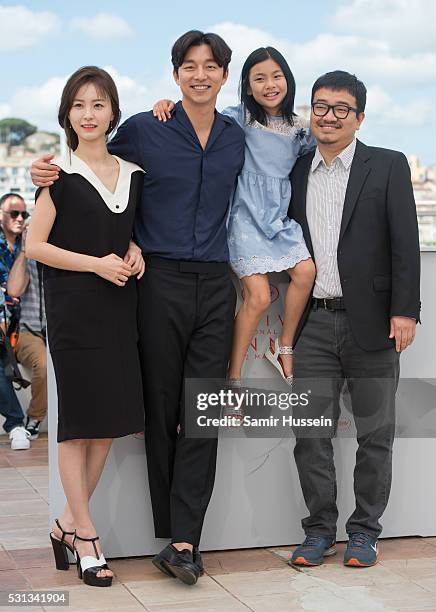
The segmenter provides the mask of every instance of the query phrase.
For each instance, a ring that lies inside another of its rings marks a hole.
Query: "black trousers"
[[[184,423],[184,380],[188,378],[225,378],[231,347],[236,300],[236,295],[227,263],[180,262],[149,256],[145,274],[139,282],[139,319],[140,351],[143,376],[145,415],[145,441],[149,480],[156,537],[198,545],[205,514],[214,486],[217,446],[217,439],[186,438]]]
[[[351,331],[346,311],[341,310],[331,311],[315,307],[311,312],[294,351],[295,393],[306,392],[309,385],[311,393],[309,406],[294,409],[294,417],[323,417],[333,420],[333,427],[317,427],[313,430],[295,427],[296,441],[294,454],[305,501],[310,515],[302,520],[302,526],[306,533],[330,536],[335,536],[338,513],[336,502],[337,490],[333,451],[331,439],[337,432],[337,420],[339,416],[339,401],[346,383],[345,405],[354,420],[358,444],[354,474],[355,509],[346,524],[347,533],[364,532],[376,538],[382,530],[379,520],[387,505],[391,485],[392,463],[392,449],[395,431],[395,396],[399,375],[399,355],[394,348],[377,351],[365,351],[357,345]]]

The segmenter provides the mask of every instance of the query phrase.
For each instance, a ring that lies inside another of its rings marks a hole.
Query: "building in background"
[[[21,119],[9,118],[0,121],[0,195],[9,192],[18,194],[24,198],[28,207],[32,209],[35,188],[31,181],[29,169],[32,162],[36,157],[49,153],[60,154],[60,139],[59,134],[42,131],[38,131],[36,127]]]
[[[436,247],[436,166],[422,166],[417,155],[409,155],[408,159],[411,171],[412,182],[414,190],[419,225],[420,241],[422,247]]]
[[[409,155],[408,158],[411,174],[412,183],[417,183],[417,184],[425,182],[427,175],[427,169],[425,166],[421,166],[419,159],[417,155]]]

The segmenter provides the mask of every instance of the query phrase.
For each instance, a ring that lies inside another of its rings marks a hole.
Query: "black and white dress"
[[[131,277],[124,287],[120,287],[92,273],[78,273],[44,266],[44,285],[49,347],[55,371],[58,397],[58,442],[73,439],[106,438],[121,437],[144,429],[144,415],[141,376],[138,352],[136,279]],[[61,168],[59,179],[48,189],[56,209],[56,218],[48,239],[49,243],[67,250],[98,257],[113,253],[122,258],[126,252],[131,238],[136,207],[140,204],[143,184],[143,171],[136,165],[117,158],[120,168],[118,182],[114,193],[110,192],[85,162],[75,155],[55,161]]]

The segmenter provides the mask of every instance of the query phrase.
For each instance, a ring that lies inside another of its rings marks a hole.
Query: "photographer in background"
[[[21,247],[21,235],[24,229],[26,219],[30,216],[26,209],[26,205],[22,197],[17,194],[12,193],[8,193],[0,197],[0,284],[5,290],[9,272]]]
[[[0,325],[3,332],[0,336],[0,340],[5,340],[3,335],[6,331],[7,322],[5,318],[6,312],[4,290],[6,286],[10,270],[20,249],[21,243],[21,237],[28,214],[24,200],[16,194],[8,193],[0,198]],[[9,434],[12,450],[25,450],[30,448],[30,435],[23,426],[24,414],[13,387],[11,379],[5,376],[6,354],[4,343],[0,341],[0,413],[6,418],[2,428]]]
[[[36,439],[39,434],[39,427],[47,413],[47,381],[46,332],[46,324],[41,272],[35,260],[27,260],[25,254],[25,243],[27,228],[22,233],[21,248],[10,271],[7,286],[7,293],[12,297],[21,299],[21,309],[18,341],[16,347],[16,354],[18,361],[32,372],[31,379],[31,400],[27,413],[25,428],[30,433],[31,439]]]

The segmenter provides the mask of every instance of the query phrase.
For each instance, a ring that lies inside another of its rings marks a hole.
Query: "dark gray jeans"
[[[357,435],[358,446],[354,476],[355,509],[346,524],[347,533],[364,532],[377,538],[381,531],[379,520],[387,505],[391,485],[392,463],[392,451],[395,429],[395,396],[399,375],[399,355],[394,348],[377,351],[365,351],[357,345],[351,331],[346,311],[329,311],[316,307],[311,310],[305,326],[295,348],[294,359],[295,392],[302,393],[310,387],[310,406],[294,408],[294,417],[327,417],[333,420],[333,427],[295,427],[296,442],[294,453],[304,498],[310,514],[301,522],[305,533],[335,536],[338,513],[336,502],[337,493],[336,476],[331,438],[336,435],[339,412],[339,401],[345,382],[349,392],[347,406],[353,416]]]

